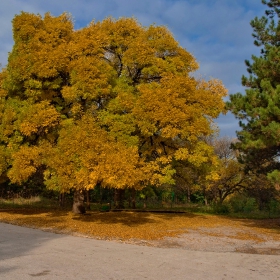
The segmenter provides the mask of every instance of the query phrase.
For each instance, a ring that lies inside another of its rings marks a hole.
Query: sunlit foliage
[[[48,187],[62,191],[92,189],[98,183],[104,186],[119,188],[142,188],[147,184],[159,185],[165,183],[174,184],[174,160],[183,160],[198,167],[209,160],[211,149],[201,138],[212,133],[212,122],[224,109],[224,103],[222,99],[226,94],[226,90],[220,81],[195,79],[191,73],[198,69],[198,65],[192,55],[180,46],[166,27],[152,25],[144,28],[135,18],[106,19],[101,22],[91,22],[87,27],[74,31],[71,16],[65,13],[55,18],[48,13],[43,16],[23,12],[13,19],[13,34],[15,43],[9,57],[8,65],[1,75],[1,142],[10,152],[10,168],[8,175],[12,182],[21,183],[34,173],[39,166],[45,169],[45,182]],[[2,152],[0,165],[2,169]]]

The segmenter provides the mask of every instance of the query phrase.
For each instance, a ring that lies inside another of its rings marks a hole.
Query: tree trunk
[[[103,190],[101,186],[100,187],[100,197],[99,201],[100,205],[102,205],[103,199]]]
[[[131,191],[131,197],[132,209],[135,209],[136,207],[136,192],[135,188],[132,188]]]
[[[90,199],[89,190],[87,190],[86,193],[86,200],[87,204],[86,209],[89,210],[90,210]]]
[[[191,194],[189,185],[187,185],[187,200],[189,204],[191,201]]]
[[[64,193],[60,193],[59,196],[59,206],[62,207],[64,206],[64,199],[65,201],[64,197],[65,199],[65,194]]]
[[[206,196],[204,196],[204,203],[206,207],[208,205],[208,201]]]
[[[203,191],[204,201],[205,206],[209,205],[208,204],[208,201],[206,193],[206,191],[205,187],[203,187]]]
[[[124,207],[123,202],[123,198],[124,190],[122,189],[115,189],[114,202],[115,208],[118,209],[123,209]]]
[[[128,202],[128,208],[131,208],[131,204],[132,200],[131,192],[130,191]]]
[[[124,189],[120,189],[120,198],[119,207],[120,209],[124,209],[125,208],[124,205],[124,200],[125,190]]]
[[[146,209],[147,205],[146,201],[147,201],[146,197],[144,200],[143,208]]]
[[[223,200],[222,192],[219,188],[218,190],[219,200],[219,204],[222,204]]]
[[[78,214],[84,214],[86,211],[84,204],[84,196],[83,192],[79,191],[80,190],[75,190],[74,194],[73,207],[72,209],[73,213]]]
[[[118,209],[119,198],[120,194],[118,189],[115,188],[114,193],[114,208]]]

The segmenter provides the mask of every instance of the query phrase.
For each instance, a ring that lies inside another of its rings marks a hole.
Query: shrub
[[[246,202],[244,206],[243,212],[248,213],[250,213],[254,211],[258,210],[258,206],[256,202],[256,199],[254,198],[247,198]]]
[[[270,201],[268,205],[269,211],[270,214],[276,214],[280,213],[280,202],[274,199],[270,200]]]
[[[216,203],[212,205],[214,213],[221,214],[227,214],[232,212],[232,207],[229,203],[225,202],[223,203],[224,204]]]

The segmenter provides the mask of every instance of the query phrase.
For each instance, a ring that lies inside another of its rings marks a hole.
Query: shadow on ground
[[[0,222],[0,264],[2,260],[5,264],[0,265],[0,279],[2,273],[4,274],[10,271],[16,270],[19,267],[11,265],[3,265],[8,263],[7,260],[17,258],[28,255],[30,251],[38,247],[42,246],[43,243],[48,242],[53,239],[56,239],[61,237],[60,235],[56,235],[36,230],[37,231],[30,231],[30,229],[18,226],[11,225]]]

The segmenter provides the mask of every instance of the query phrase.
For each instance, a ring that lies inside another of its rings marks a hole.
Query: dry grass
[[[69,211],[42,209],[35,209],[21,208],[19,209],[4,209],[0,210],[0,221],[13,224],[29,227],[39,228],[56,232],[75,234],[92,237],[99,239],[122,240],[158,240],[167,237],[174,237],[186,232],[190,229],[211,228],[220,228],[224,227],[237,229],[244,232],[231,236],[231,238],[261,241],[258,236],[261,234],[267,236],[271,239],[280,241],[280,219],[259,220],[237,219],[213,215],[202,215],[187,213],[183,214],[136,212],[89,212],[85,215],[76,215]]]
[[[16,197],[12,199],[8,200],[0,198],[0,204],[13,205],[19,205],[17,206],[26,205],[31,205],[35,203],[39,203],[41,202],[41,198],[38,196],[34,196],[28,199],[27,199],[20,197]]]

